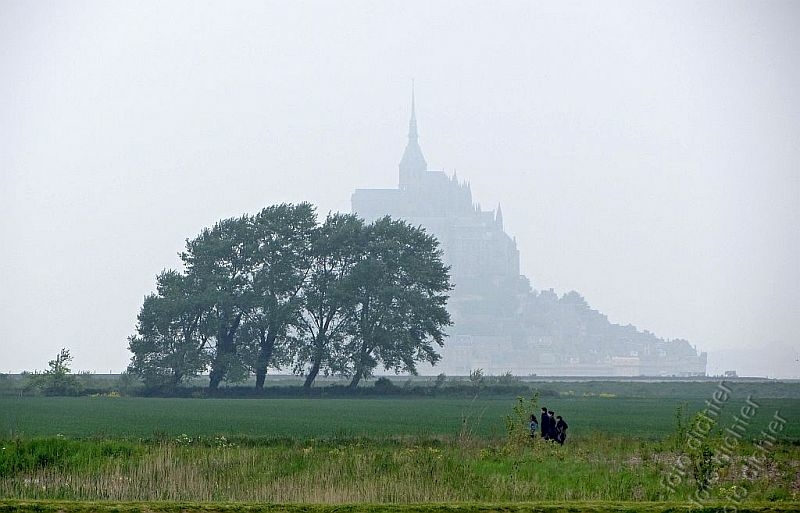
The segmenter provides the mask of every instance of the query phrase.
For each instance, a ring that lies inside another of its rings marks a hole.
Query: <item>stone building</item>
[[[439,171],[429,169],[419,143],[414,97],[412,92],[411,118],[409,124],[408,141],[400,161],[398,187],[390,189],[356,189],[351,198],[353,212],[369,222],[385,215],[404,219],[413,225],[423,227],[440,241],[445,263],[451,267],[451,277],[454,287],[448,306],[454,322],[442,352],[443,359],[433,372],[462,375],[479,368],[489,374],[498,374],[510,371],[516,375],[705,375],[705,354],[699,355],[684,341],[666,342],[651,335],[652,341],[645,336],[629,347],[614,343],[615,329],[602,329],[602,322],[592,328],[566,335],[561,328],[551,332],[536,325],[545,296],[532,291],[528,279],[520,273],[519,256],[516,241],[504,231],[501,206],[487,212],[474,202],[469,183]],[[584,312],[567,301],[556,309],[562,312],[543,325],[558,325],[565,312],[574,311],[577,318],[598,315],[610,326],[604,316],[593,310]],[[619,336],[626,337],[623,327]]]

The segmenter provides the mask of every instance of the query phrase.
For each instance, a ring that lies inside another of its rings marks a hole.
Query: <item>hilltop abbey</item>
[[[399,164],[399,185],[392,189],[356,189],[352,196],[352,211],[368,221],[389,215],[423,227],[440,241],[445,261],[451,268],[451,280],[455,286],[448,305],[454,323],[449,332],[437,370],[451,375],[465,375],[476,369],[498,375],[511,371],[514,375],[609,376],[704,376],[706,371],[706,353],[698,354],[686,340],[667,341],[631,326],[612,325],[604,315],[592,309],[579,294],[572,292],[559,297],[551,290],[539,292],[532,290],[528,279],[520,274],[519,253],[515,240],[504,231],[502,210],[485,211],[473,201],[470,185],[440,171],[429,170],[419,143],[413,91],[407,144]]]

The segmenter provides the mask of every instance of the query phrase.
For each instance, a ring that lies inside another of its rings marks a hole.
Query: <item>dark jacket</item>
[[[552,416],[548,415],[548,419],[549,437],[553,439],[556,439],[558,432],[555,417],[550,417]]]

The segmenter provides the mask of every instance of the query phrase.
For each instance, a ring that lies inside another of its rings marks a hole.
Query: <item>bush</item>
[[[62,348],[56,358],[48,362],[49,369],[41,373],[37,372],[28,375],[28,383],[26,388],[39,391],[45,395],[52,396],[78,396],[81,392],[82,386],[77,377],[71,374],[71,370],[68,365],[72,358],[68,349]]]
[[[521,396],[517,396],[517,404],[512,408],[512,413],[506,416],[504,420],[507,434],[507,444],[512,447],[523,447],[531,442],[530,431],[530,417],[538,410],[538,393],[535,393],[527,400]]]
[[[386,377],[380,377],[375,382],[374,386],[376,390],[381,390],[385,391],[394,388],[394,385],[390,379]]]

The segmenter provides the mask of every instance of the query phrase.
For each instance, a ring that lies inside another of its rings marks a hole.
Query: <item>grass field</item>
[[[184,437],[157,442],[106,440],[73,440],[62,438],[3,440],[0,461],[0,497],[19,499],[136,501],[144,500],[346,504],[351,503],[509,502],[522,501],[688,501],[697,490],[690,473],[670,487],[664,487],[664,477],[674,469],[679,455],[668,442],[631,442],[629,438],[598,435],[580,438],[562,446],[538,440],[515,446],[478,439],[410,439],[273,440],[269,443],[219,437],[204,439]],[[768,458],[754,476],[743,472],[756,446],[743,443],[708,488],[709,499],[724,500],[745,489],[748,499],[758,501],[798,501],[797,477],[800,448],[786,443],[772,447]]]
[[[76,398],[0,397],[0,437],[36,437],[62,435],[70,437],[123,437],[146,438],[157,436],[175,437],[181,434],[208,436],[288,437],[303,438],[412,436],[455,436],[465,431],[486,439],[504,434],[503,419],[513,405],[515,398],[437,399],[182,399],[83,397]],[[676,398],[562,397],[541,399],[540,403],[554,409],[568,420],[571,436],[599,433],[626,435],[633,438],[662,439],[674,430],[676,407],[684,401]],[[776,410],[789,419],[800,419],[800,401],[793,399],[755,399],[761,407],[752,422],[751,436],[756,436]],[[720,423],[723,428],[744,405],[745,398],[732,397],[725,405]],[[794,420],[788,423],[782,435],[788,440],[800,440],[800,423]],[[695,411],[705,407],[701,399],[688,400],[689,410]],[[759,416],[764,418],[762,425],[758,423]]]
[[[344,505],[264,504],[181,502],[160,501],[127,503],[81,501],[4,501],[0,499],[0,513],[16,513],[33,511],[43,513],[202,513],[377,513],[568,513],[634,513],[689,512],[693,513],[732,512],[730,505],[722,502],[710,503],[701,508],[685,504],[677,504],[669,502],[619,502],[603,501],[599,502],[573,501],[522,503],[470,503],[448,504],[443,503],[398,505],[373,503]],[[740,505],[735,511],[739,513],[788,513],[797,511],[797,503],[751,502]]]
[[[680,505],[668,502],[585,502],[567,502],[504,503],[428,504],[398,505],[382,504],[324,505],[215,503],[186,502],[145,502],[127,503],[105,502],[31,501],[0,501],[0,513],[16,513],[34,511],[42,513],[195,513],[357,513],[571,513],[659,513],[663,512],[720,513],[734,511],[725,503],[711,503],[701,508],[685,504]],[[762,503],[752,501],[739,506],[735,511],[739,513],[791,513],[797,511],[797,504],[768,502]]]
[[[164,399],[104,396],[71,398],[0,396],[0,511],[299,511],[310,513],[334,511],[483,511],[690,511],[690,496],[699,490],[691,468],[684,468],[680,481],[667,488],[663,482],[687,452],[687,444],[675,440],[676,407],[685,402],[690,413],[701,410],[714,384],[680,398],[659,389],[656,397],[616,396],[632,389],[616,384],[615,393],[584,395],[566,393],[539,401],[563,415],[570,424],[568,443],[563,447],[525,438],[521,445],[508,442],[503,419],[516,403],[514,397],[341,399]],[[719,455],[724,427],[732,425],[747,400],[759,405],[729,460],[712,467],[714,475],[701,502],[706,511],[800,511],[800,405],[794,389],[784,387],[772,395],[762,387],[765,397],[749,396],[753,390],[738,389],[725,403],[709,447]],[[755,474],[748,475],[749,465],[776,411],[788,420]],[[733,501],[745,490],[747,500]]]

